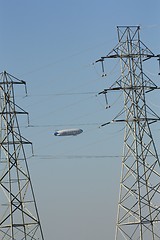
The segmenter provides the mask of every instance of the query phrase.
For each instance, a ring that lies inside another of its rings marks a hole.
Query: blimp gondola
[[[55,132],[54,133],[55,136],[75,136],[80,134],[84,131],[81,129],[64,129],[62,130],[58,130]]]

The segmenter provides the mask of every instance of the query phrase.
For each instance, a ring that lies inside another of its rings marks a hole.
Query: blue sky
[[[123,139],[123,125],[112,125],[102,128],[98,128],[101,124],[111,120],[121,108],[119,101],[119,94],[110,94],[109,99],[113,108],[106,110],[103,96],[97,96],[98,92],[109,86],[115,81],[110,73],[109,78],[101,78],[101,72],[99,66],[91,65],[94,61],[111,51],[117,42],[116,25],[141,25],[141,37],[144,43],[156,54],[160,53],[160,25],[159,14],[160,4],[159,0],[151,1],[129,1],[83,0],[79,1],[31,0],[26,1],[20,0],[0,0],[1,13],[0,18],[0,35],[1,71],[5,70],[17,77],[26,81],[28,88],[28,97],[23,98],[23,88],[17,89],[17,103],[30,113],[30,123],[32,127],[24,128],[24,119],[20,123],[23,135],[33,142],[35,157],[28,159],[30,171],[44,233],[46,239],[68,240],[109,239],[114,239],[115,228],[121,166],[121,158],[116,156],[122,155]],[[75,127],[84,129],[84,133],[76,137],[58,138],[53,135],[54,130]],[[152,74],[153,78],[158,85],[158,61],[152,60],[150,68],[147,64],[146,70]],[[158,95],[154,95],[150,102],[158,114],[159,110],[158,103]],[[159,124],[154,127],[155,138],[158,139],[158,133]],[[110,72],[117,63],[115,62],[111,69],[106,65],[106,70]],[[119,66],[116,65],[117,71]]]

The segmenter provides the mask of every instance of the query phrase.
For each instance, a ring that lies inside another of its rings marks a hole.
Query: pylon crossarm
[[[104,94],[110,91],[117,91],[121,90],[122,91],[131,90],[135,90],[136,91],[137,90],[144,89],[148,91],[157,90],[155,89],[160,89],[160,87],[156,87],[142,86],[134,86],[136,87],[132,86],[134,87],[118,87],[105,89],[97,94]]]
[[[1,80],[0,85],[6,84],[7,85],[9,83],[18,84],[22,84],[26,85],[26,82],[23,80],[21,80],[5,71],[4,71],[0,73],[0,79],[2,79],[2,82]],[[8,77],[9,81],[5,82],[7,81],[3,81],[3,78],[7,79]]]

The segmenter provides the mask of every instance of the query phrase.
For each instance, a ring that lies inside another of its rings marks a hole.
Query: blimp
[[[75,136],[80,134],[84,131],[81,129],[64,129],[62,130],[58,130],[55,132],[54,133],[55,136]]]

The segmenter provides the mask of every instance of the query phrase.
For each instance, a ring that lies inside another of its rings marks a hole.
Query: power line
[[[94,125],[98,126],[96,125],[100,126],[102,124],[100,123],[79,123],[75,124],[51,124],[37,125],[39,124],[35,125],[31,125],[33,124],[27,126],[23,126],[23,127],[28,128],[28,127],[30,128],[34,128],[49,127],[63,127],[72,126],[70,127],[75,126],[90,126]]]
[[[35,158],[44,159],[65,159],[63,158],[68,159],[85,159],[83,158],[91,159],[95,158],[99,159],[108,158],[120,158],[123,156],[119,155],[34,155],[31,157]]]
[[[74,95],[86,95],[93,94],[97,94],[97,92],[70,92],[66,93],[62,92],[63,93],[56,93],[42,94],[37,94],[31,95],[33,94],[26,95],[29,97],[36,97],[43,96],[41,97],[45,96],[43,97],[50,96],[65,96],[69,95],[67,96]]]
[[[98,159],[113,158],[111,159],[116,158],[122,158],[125,156],[121,155],[40,155],[36,154],[28,158],[48,159],[52,159],[50,160],[54,159],[52,160],[57,159]],[[152,157],[152,155],[148,156],[151,157]],[[160,156],[159,154],[158,156]]]

